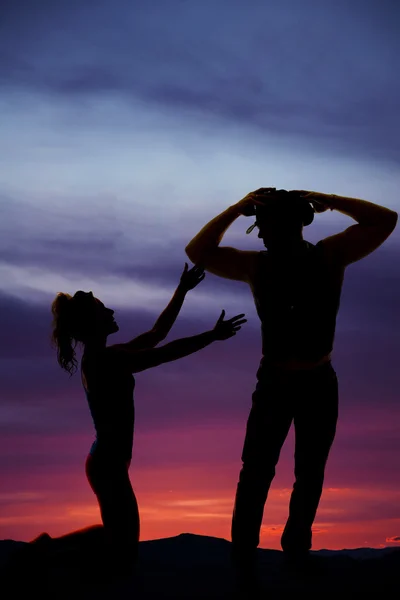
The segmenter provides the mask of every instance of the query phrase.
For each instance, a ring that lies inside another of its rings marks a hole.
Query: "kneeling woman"
[[[235,335],[245,321],[243,313],[225,321],[223,310],[213,329],[197,335],[176,340],[157,348],[157,344],[165,339],[181,309],[187,291],[197,286],[204,277],[204,271],[197,267],[189,269],[186,263],[179,284],[169,304],[157,320],[152,329],[125,343],[107,345],[107,337],[119,330],[112,309],[108,308],[90,292],[77,291],[73,296],[63,293],[58,293],[52,304],[53,322],[52,337],[57,349],[57,358],[60,366],[72,375],[76,371],[78,363],[75,352],[77,342],[84,346],[81,361],[81,378],[95,427],[96,437],[86,461],[86,475],[98,501],[109,551],[110,566],[129,571],[136,562],[139,538],[139,513],[136,498],[130,482],[128,470],[131,463],[134,426],[134,407],[133,396],[135,381],[133,374],[190,355],[218,340],[225,340]]]

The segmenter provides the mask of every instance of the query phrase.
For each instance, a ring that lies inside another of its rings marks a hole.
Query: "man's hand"
[[[179,287],[185,291],[193,290],[205,277],[205,272],[201,267],[195,266],[188,270],[188,265],[186,262],[180,280]]]
[[[253,216],[256,214],[255,209],[256,205],[265,205],[265,201],[261,200],[269,195],[269,194],[274,192],[277,188],[259,188],[259,189],[249,193],[242,199],[234,205],[238,210],[240,215],[247,216]]]
[[[312,191],[302,190],[290,190],[300,195],[304,199],[308,200],[313,207],[316,213],[320,213],[324,212],[330,208],[331,208],[329,200],[330,199],[330,195]]]
[[[243,319],[244,313],[236,316],[224,322],[225,310],[222,310],[221,314],[213,330],[214,335],[216,340],[225,340],[236,335],[236,332],[240,330],[243,323],[247,322],[247,319]]]

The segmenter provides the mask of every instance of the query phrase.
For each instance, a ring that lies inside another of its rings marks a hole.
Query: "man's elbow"
[[[196,265],[200,265],[200,264],[204,265],[207,253],[206,251],[202,251],[194,247],[189,243],[185,248],[185,252],[188,257],[192,263]]]
[[[185,247],[185,252],[188,257],[193,263],[195,262],[193,259],[193,258],[195,255],[196,254],[192,247],[190,243]]]
[[[392,220],[393,218],[393,230],[396,226],[398,221],[398,213],[394,211],[392,211],[393,215]]]
[[[398,219],[398,214],[396,211],[390,210],[387,216],[385,227],[390,235],[393,232],[396,227]]]

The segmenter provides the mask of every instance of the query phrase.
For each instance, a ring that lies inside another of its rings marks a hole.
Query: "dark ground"
[[[290,599],[302,596],[322,600],[329,598],[340,600],[390,597],[395,598],[400,596],[400,548],[370,549],[359,549],[335,551],[322,550],[311,553],[312,559],[308,568],[294,569],[285,564],[282,551],[258,549],[260,587],[258,591],[243,593],[238,590],[230,562],[230,542],[223,539],[189,534],[182,534],[176,537],[140,542],[140,562],[137,574],[125,579],[119,578],[110,582],[104,578],[104,571],[93,558],[97,548],[61,548],[40,554],[30,552],[30,544],[5,539],[0,541],[1,597],[5,600],[27,600],[34,597],[57,599],[129,599],[220,599],[253,597],[271,599]]]

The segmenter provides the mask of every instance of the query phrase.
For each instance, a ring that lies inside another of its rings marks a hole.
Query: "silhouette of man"
[[[281,538],[281,545],[286,557],[296,561],[307,557],[312,546],[312,528],[322,491],[326,462],[335,434],[338,411],[338,382],[331,358],[343,280],[346,267],[368,255],[379,247],[393,231],[397,222],[397,213],[387,208],[363,200],[300,190],[289,191],[272,188],[262,188],[252,192],[207,223],[185,248],[190,261],[218,276],[247,283],[251,289],[261,323],[262,355],[246,431],[232,522],[232,545],[234,562],[240,568],[254,568],[264,507],[282,447],[293,421],[295,434],[295,480],[289,506],[289,516]],[[315,213],[325,212],[329,207],[351,217],[357,222],[340,233],[321,240],[315,245],[303,239],[303,227],[312,223]],[[240,216],[256,216],[256,223],[248,229],[248,234],[256,225],[267,251],[245,251],[220,245],[225,231]]]

